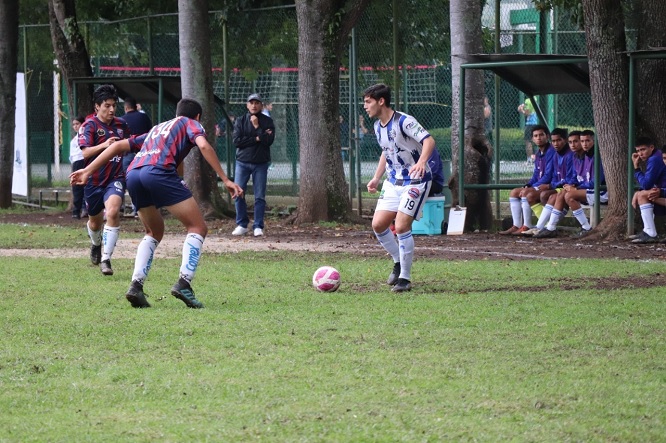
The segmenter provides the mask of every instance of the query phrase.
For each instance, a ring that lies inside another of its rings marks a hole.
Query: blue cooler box
[[[437,197],[430,197],[426,200],[421,219],[417,221],[415,220],[412,225],[412,234],[438,235],[442,233],[442,225],[444,218],[445,196],[439,196]]]

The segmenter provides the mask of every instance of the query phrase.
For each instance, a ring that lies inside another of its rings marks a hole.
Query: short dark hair
[[[99,86],[94,92],[93,95],[93,100],[95,104],[100,105],[107,100],[112,99],[118,102],[118,94],[116,89],[113,85],[109,84]]]
[[[182,98],[177,104],[176,113],[177,116],[183,116],[194,119],[198,116],[202,114],[202,106],[195,100],[186,98]]]
[[[543,130],[546,135],[549,136],[550,136],[550,132],[547,126],[543,125],[534,125],[532,129],[531,134],[533,137],[534,132],[539,130]]]
[[[637,138],[634,145],[635,147],[642,146],[650,146],[654,145],[654,144],[653,140],[649,137],[645,136],[639,136],[641,137],[637,137]]]
[[[588,136],[594,138],[595,134],[594,131],[588,129],[586,130],[581,131],[581,136]]]
[[[565,128],[561,128],[557,127],[559,128],[554,128],[552,132],[551,131],[551,136],[553,135],[557,135],[562,138],[566,140],[568,137],[568,130]]]
[[[129,109],[136,110],[137,108],[137,100],[132,97],[126,97],[124,101],[125,102],[125,106],[129,108]]]
[[[75,120],[81,123],[83,123],[85,121],[85,117],[82,115],[77,115],[73,117],[72,120],[73,121]]]
[[[579,130],[574,130],[569,133],[569,137],[573,136],[577,136],[580,137],[581,133],[581,131]]]
[[[382,97],[385,101],[385,105],[390,107],[391,97],[391,91],[390,87],[382,83],[368,87],[363,93],[363,97],[369,97],[375,100],[379,100]]]

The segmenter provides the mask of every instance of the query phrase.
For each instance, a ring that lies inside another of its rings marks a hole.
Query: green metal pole
[[[152,34],[151,17],[147,17],[147,28],[148,46],[149,68],[149,72],[151,76],[154,75],[154,64],[153,55]]]
[[[496,73],[494,76],[494,113],[493,111],[494,127],[493,154],[494,168],[494,183],[499,185],[500,179],[500,154],[499,150],[500,144],[500,120],[499,116],[500,102],[499,98],[500,92],[500,78]],[[500,20],[500,0],[495,0],[495,18],[494,49],[497,54],[501,53],[500,30],[501,25]],[[500,203],[500,190],[496,189],[494,194],[495,206],[495,217],[497,221],[501,218]]]
[[[392,29],[393,33],[393,77],[394,103],[394,107],[396,111],[400,110],[400,97],[398,63],[398,29],[397,0],[392,0],[392,11],[393,25]]]
[[[461,67],[460,69],[459,92],[459,124],[458,131],[459,135],[458,182],[459,205],[464,207],[464,140],[465,132],[464,128],[465,114],[465,68]]]
[[[628,116],[628,139],[627,162],[627,213],[627,235],[633,234],[634,230],[634,213],[632,205],[633,191],[633,166],[632,155],[635,143],[635,62],[630,53],[629,58],[629,84],[628,99],[629,103]]]

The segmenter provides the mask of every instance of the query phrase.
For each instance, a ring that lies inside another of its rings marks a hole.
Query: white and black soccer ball
[[[334,292],[339,288],[341,281],[339,271],[333,267],[329,266],[323,266],[318,269],[315,272],[312,279],[313,286],[319,291],[324,292]]]

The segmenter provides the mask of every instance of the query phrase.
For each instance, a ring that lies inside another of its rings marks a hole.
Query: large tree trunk
[[[586,25],[586,40],[589,65],[592,102],[597,139],[610,197],[607,210],[604,218],[590,238],[594,240],[600,237],[618,239],[622,237],[626,228],[627,209],[626,188],[627,181],[628,99],[628,59],[624,53],[626,45],[623,14],[621,2],[614,0],[583,0],[584,17]]]
[[[340,59],[352,28],[370,0],[297,0],[299,75],[299,105],[300,185],[298,207],[295,223],[308,223],[326,220],[346,221],[351,219],[352,212],[342,163],[339,121],[339,77]]]
[[[0,208],[9,208],[12,203],[12,189],[14,156],[16,89],[16,80],[18,53],[18,10],[19,6],[17,0],[0,0]]]
[[[460,66],[468,61],[468,55],[482,53],[481,3],[467,0],[451,0],[450,5],[452,94],[452,158],[453,172],[449,185],[453,195],[453,204],[458,204],[458,194],[459,174],[458,170],[459,152],[459,114]],[[483,142],[484,132],[483,100],[484,92],[483,70],[466,70],[464,135],[465,143],[464,182],[468,184],[477,183],[489,183],[490,175],[490,160],[492,152],[488,144]],[[470,190],[465,192],[465,204],[468,209],[465,229],[470,230],[477,226],[481,229],[488,229],[493,221],[488,190]]]
[[[76,17],[75,0],[49,0],[48,4],[51,38],[55,54],[68,91],[70,115],[75,116],[81,114],[85,116],[93,112],[92,85],[81,85],[77,90],[77,104],[73,100],[74,94],[72,78],[79,77],[92,77],[92,70],[89,57],[83,37],[80,32]]]
[[[179,24],[179,42],[181,73],[181,88],[183,97],[196,100],[203,106],[202,124],[206,130],[211,145],[215,146],[214,130],[215,120],[210,42],[207,0],[178,0]],[[192,192],[204,216],[208,218],[218,216],[228,212],[227,206],[218,189],[216,174],[203,157],[198,149],[193,149],[185,161],[185,181]]]

